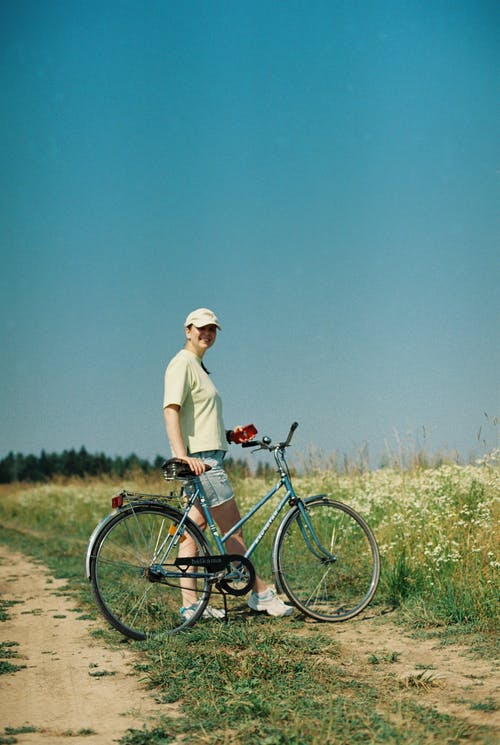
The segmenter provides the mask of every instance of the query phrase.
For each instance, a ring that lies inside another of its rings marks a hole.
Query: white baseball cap
[[[185,323],[185,327],[192,325],[196,326],[198,328],[209,325],[215,325],[220,331],[221,329],[217,317],[214,312],[206,308],[200,308],[193,311],[187,316]]]

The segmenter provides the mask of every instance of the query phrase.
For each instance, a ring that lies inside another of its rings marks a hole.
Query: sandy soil
[[[0,675],[0,735],[6,727],[18,728],[28,724],[37,729],[35,733],[16,734],[19,745],[57,745],[63,742],[73,745],[109,745],[118,740],[130,728],[139,728],[160,713],[175,714],[175,707],[157,703],[133,670],[135,655],[127,644],[121,649],[110,649],[89,633],[104,624],[79,619],[73,602],[60,591],[66,582],[52,579],[44,567],[0,545],[0,591],[4,599],[17,602],[8,609],[9,619],[0,624],[0,641],[17,642],[18,657],[10,662],[27,666],[13,674]],[[392,691],[394,678],[398,678],[400,699],[413,696],[418,703],[461,718],[466,721],[500,728],[499,712],[478,710],[473,706],[490,700],[499,702],[499,673],[491,661],[472,658],[467,649],[456,646],[441,647],[437,641],[413,639],[395,626],[389,616],[374,615],[368,611],[365,616],[343,624],[321,625],[321,632],[329,631],[341,645],[341,663],[352,676],[382,687],[388,680]],[[419,676],[424,678],[420,685],[412,685]],[[84,730],[92,730],[94,734],[83,734]]]

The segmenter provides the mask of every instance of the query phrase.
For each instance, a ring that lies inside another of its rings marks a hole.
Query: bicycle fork
[[[297,521],[300,531],[309,550],[322,564],[331,564],[336,562],[337,558],[332,552],[333,546],[335,542],[335,533],[332,532],[330,544],[330,549],[326,548],[321,544],[309,518],[307,511],[307,502],[313,499],[318,499],[316,497],[305,500],[299,500],[297,504],[297,508],[300,514]]]

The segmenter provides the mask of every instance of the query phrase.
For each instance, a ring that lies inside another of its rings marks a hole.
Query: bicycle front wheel
[[[345,621],[357,615],[368,605],[376,592],[380,573],[380,557],[375,537],[364,519],[348,506],[336,501],[318,497],[302,501],[285,516],[276,534],[273,546],[273,568],[277,586],[283,590],[295,606],[308,616],[320,621]]]
[[[172,541],[183,514],[167,505],[150,503],[130,506],[118,511],[115,517],[105,524],[95,538],[90,551],[90,579],[93,593],[100,610],[113,627],[128,637],[138,640],[174,633],[192,624],[202,615],[209,598],[211,587],[206,578],[186,578],[174,562],[178,555],[178,547],[186,541],[194,555],[203,556],[210,553],[206,539],[194,523],[188,519],[179,542]],[[197,610],[188,621],[181,620],[182,589],[187,587],[196,593],[199,603]],[[198,574],[203,574],[203,567],[198,567]]]

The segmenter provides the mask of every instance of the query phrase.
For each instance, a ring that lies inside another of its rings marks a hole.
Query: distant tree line
[[[165,458],[158,455],[152,462],[147,459],[141,458],[134,454],[124,457],[119,456],[111,457],[103,453],[91,454],[82,446],[79,450],[66,450],[61,453],[48,453],[42,450],[40,455],[25,455],[11,452],[0,461],[0,483],[25,482],[46,482],[56,477],[79,477],[108,475],[114,477],[122,477],[133,472],[139,471],[146,475],[158,471]],[[230,458],[225,461],[228,472],[235,477],[249,477],[251,473],[249,464],[243,459],[234,460]],[[258,464],[256,475],[265,477],[271,469],[269,464]]]
[[[87,476],[110,475],[122,476],[128,472],[139,469],[145,473],[152,471],[161,464],[162,460],[159,455],[153,464],[133,454],[126,457],[109,457],[103,453],[91,454],[82,446],[79,450],[66,450],[61,453],[48,453],[43,450],[39,456],[11,452],[0,461],[0,483],[8,483],[16,481],[40,482],[48,481],[57,476],[70,477],[74,476],[81,477]]]

